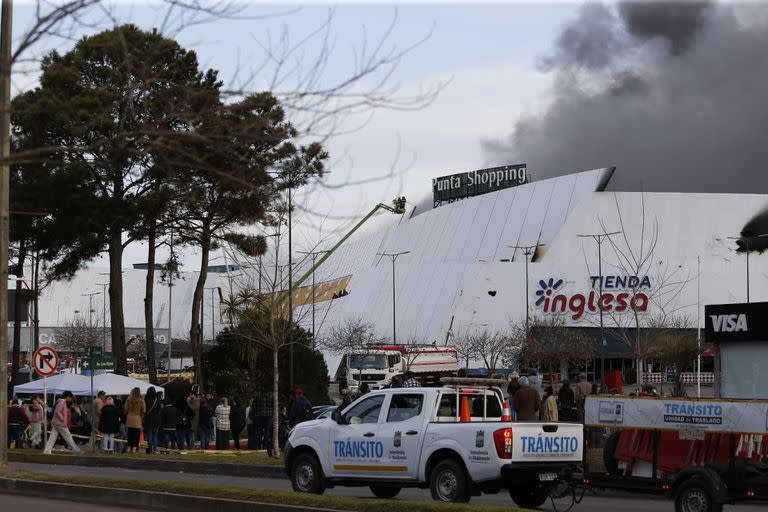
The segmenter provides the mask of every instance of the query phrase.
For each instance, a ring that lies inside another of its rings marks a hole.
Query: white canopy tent
[[[60,373],[56,375],[48,378],[46,383],[48,394],[60,395],[65,391],[70,391],[75,395],[86,395],[90,393],[90,378],[81,375],[70,373]],[[14,387],[14,394],[44,394],[44,382],[42,378],[31,382]]]
[[[164,391],[161,386],[154,386],[144,381],[124,376],[111,373],[105,373],[94,376],[93,381],[93,394],[103,391],[108,395],[129,395],[132,389],[138,386],[143,396],[150,387],[154,387],[157,391]],[[91,395],[90,378],[84,377],[87,382],[87,387],[84,393],[74,393],[82,395]]]

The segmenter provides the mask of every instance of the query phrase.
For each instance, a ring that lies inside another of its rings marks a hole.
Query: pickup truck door
[[[351,406],[343,415],[346,424],[334,423],[331,428],[329,437],[330,445],[328,449],[330,476],[337,478],[381,478],[389,476],[384,467],[385,454],[383,442],[377,437],[379,425],[379,420],[385,399],[385,395],[381,394],[362,399]]]
[[[428,407],[424,392],[405,391],[391,394],[385,413],[380,420],[379,437],[383,443],[386,463],[392,470],[390,477],[398,479],[416,479],[418,475],[419,459],[426,426],[425,416]]]

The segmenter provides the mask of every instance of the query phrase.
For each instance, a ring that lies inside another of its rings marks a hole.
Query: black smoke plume
[[[724,4],[709,2],[625,2],[611,7],[601,4],[583,5],[576,19],[562,30],[551,53],[540,60],[541,71],[554,74],[552,95],[546,109],[518,121],[511,136],[484,144],[491,163],[527,163],[535,180],[581,170],[614,165],[618,166],[610,187],[617,190],[768,193],[768,4]]]

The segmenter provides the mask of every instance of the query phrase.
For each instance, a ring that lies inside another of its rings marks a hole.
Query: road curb
[[[44,464],[67,465],[90,467],[106,467],[123,469],[146,470],[200,474],[212,474],[259,478],[270,478],[281,479],[286,478],[285,470],[280,466],[270,466],[254,464],[206,462],[202,461],[164,460],[145,458],[80,456],[64,454],[47,455],[40,453],[9,453],[9,462]]]
[[[214,498],[118,488],[80,485],[20,479],[0,478],[0,493],[28,496],[39,498],[54,499],[108,506],[128,506],[137,510],[154,510],[168,512],[340,512],[335,510],[303,506]]]

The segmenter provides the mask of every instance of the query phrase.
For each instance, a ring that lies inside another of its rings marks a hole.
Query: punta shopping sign
[[[585,290],[580,290],[562,277],[551,277],[539,280],[537,288],[534,293],[535,305],[546,315],[565,315],[574,321],[579,321],[591,315],[598,314],[601,310],[605,313],[626,314],[632,312],[645,313],[649,305],[649,294],[652,287],[650,278],[646,276],[610,275],[612,276],[590,276]]]

